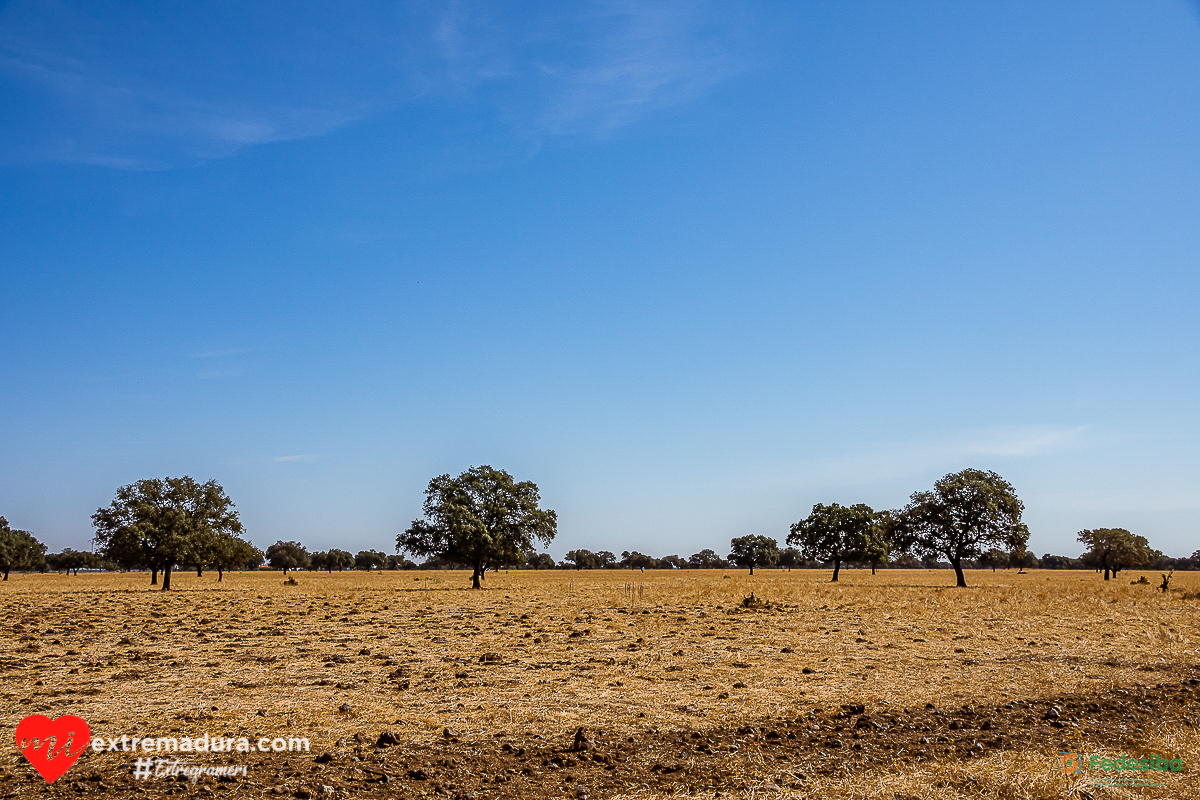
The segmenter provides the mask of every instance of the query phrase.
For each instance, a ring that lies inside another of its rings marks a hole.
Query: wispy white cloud
[[[947,472],[972,466],[984,469],[991,468],[987,462],[1034,458],[1082,446],[1088,430],[1087,426],[1018,426],[966,431],[931,440],[891,444],[865,451],[799,461],[782,468],[774,482],[796,487],[837,486],[856,486],[883,483],[933,472]]]
[[[435,37],[454,83],[468,91],[481,87],[500,90],[497,100],[518,130],[531,135],[605,134],[634,122],[652,111],[689,101],[742,67],[728,38],[732,27],[727,8],[704,2],[668,1],[655,3],[629,2],[600,2],[571,6],[571,12],[545,17],[520,27],[506,26],[481,9],[457,4],[439,18]]]
[[[320,456],[305,454],[298,455],[276,456],[274,459],[275,462],[300,463],[314,463],[320,460]]]
[[[468,96],[476,107],[505,116],[517,135],[603,134],[631,123],[650,112],[691,99],[736,69],[728,40],[730,7],[677,0],[656,3],[600,2],[531,8],[479,0],[437,7],[376,2],[306,7],[268,2],[237,7],[212,4],[162,7],[84,6],[45,0],[16,0],[0,8],[0,134],[0,151],[6,159],[75,161],[124,168],[153,168],[230,155],[247,146],[317,136],[420,96]]]
[[[992,429],[968,433],[945,444],[947,451],[959,450],[963,456],[992,456],[1012,458],[1030,457],[1063,450],[1077,445],[1087,430],[1088,426],[1060,427],[1047,427],[1035,426]]]
[[[169,12],[104,6],[94,8],[35,0],[17,1],[0,11],[0,81],[18,89],[8,95],[7,121],[0,129],[8,158],[73,161],[126,168],[166,166],[181,160],[227,156],[248,145],[319,135],[366,113],[368,103],[348,90],[342,97],[309,90],[316,65],[305,51],[292,48],[282,64],[272,63],[272,39],[295,39],[295,20],[282,14],[257,48],[227,32],[243,30],[238,23],[262,23],[254,14],[235,14],[236,19],[174,7]],[[282,68],[292,70],[292,83],[283,80]]]
[[[1036,495],[1039,507],[1048,511],[1069,512],[1078,517],[1097,514],[1150,513],[1156,514],[1200,510],[1200,491],[1188,486],[1176,486],[1161,488],[1146,488],[1135,486],[1116,490],[1088,491],[1045,492]],[[1107,524],[1106,523],[1088,523],[1082,526]],[[1189,527],[1195,528],[1194,521]]]

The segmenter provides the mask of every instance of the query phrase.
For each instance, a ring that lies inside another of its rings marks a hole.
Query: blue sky
[[[1126,526],[1174,556],[1200,547],[1200,417],[1197,404],[1200,328],[1200,15],[1187,3],[591,3],[89,4],[12,0],[0,9],[0,514],[56,548],[88,544],[91,512],[137,478],[186,474],[223,483],[257,544],[296,537],[313,547],[386,548],[417,514],[429,477],[487,463],[537,483],[560,520],[554,555],[576,547],[687,555],[749,532],[780,537],[818,501],[896,507],[944,474],[970,466],[999,471],[1025,501],[1033,551],[1078,554],[1077,530]]]

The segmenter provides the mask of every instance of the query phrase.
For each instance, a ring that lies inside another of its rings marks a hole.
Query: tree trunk
[[[1108,566],[1106,565],[1104,568],[1104,580],[1106,581],[1110,580],[1110,571]]]
[[[482,569],[477,565],[473,568],[472,583],[472,589],[480,589],[481,585],[480,581]]]
[[[954,568],[956,576],[956,586],[959,587],[966,588],[967,585],[961,564],[961,559],[952,559],[951,562]]]
[[[197,566],[197,577],[203,577],[203,570],[202,566]]]
[[[872,564],[872,575],[876,575],[876,565],[873,561]]]
[[[159,570],[155,567],[156,568],[152,568],[152,578],[151,585],[154,586],[158,585],[158,574]]]
[[[166,591],[170,590],[171,575],[174,564],[167,564],[163,571],[164,576],[163,580],[162,591]]]
[[[5,581],[9,580],[9,568],[5,566],[4,571],[3,580]]]
[[[753,576],[754,572],[754,566],[752,563],[749,568],[750,570],[749,574],[752,576]]]
[[[221,582],[223,579],[223,571],[224,571],[222,567],[218,566],[217,568],[218,574],[218,582]]]
[[[831,582],[837,582],[840,570],[840,559],[834,559],[834,569],[833,576]]]

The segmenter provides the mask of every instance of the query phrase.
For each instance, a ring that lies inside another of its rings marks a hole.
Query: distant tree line
[[[334,548],[326,551],[309,552],[305,546],[295,541],[278,541],[266,549],[265,558],[268,565],[285,573],[291,570],[325,571],[330,573],[350,569],[370,571],[405,569],[415,569],[418,565],[400,556],[387,554],[377,550],[363,550],[354,555],[346,551]]]
[[[1082,530],[1076,538],[1089,549],[1076,559],[1047,554],[1040,560],[1026,549],[1030,531],[1021,519],[1024,508],[1011,484],[995,473],[969,469],[947,475],[935,483],[933,491],[917,491],[903,509],[876,512],[865,504],[850,506],[816,504],[808,517],[792,525],[786,542],[795,548],[787,557],[788,567],[818,565],[833,568],[832,581],[837,581],[843,563],[907,568],[948,566],[955,571],[957,586],[966,586],[964,569],[1035,568],[1094,568],[1108,580],[1122,569],[1149,568],[1177,570],[1200,569],[1200,549],[1189,558],[1173,559],[1150,547],[1146,539],[1121,528]],[[786,551],[780,551],[775,540],[764,536],[746,536],[732,539],[730,561],[743,568],[783,565]]]
[[[1024,508],[1010,484],[995,473],[969,469],[942,477],[931,490],[915,492],[904,508],[877,512],[866,505],[815,504],[808,516],[791,526],[783,549],[774,538],[756,533],[732,538],[727,558],[707,548],[685,559],[678,555],[652,556],[637,551],[571,550],[559,563],[537,546],[550,544],[557,531],[555,511],[540,508],[538,487],[531,482],[517,482],[505,471],[476,466],[456,477],[442,474],[429,482],[423,516],[396,538],[396,554],[364,549],[355,554],[335,548],[311,552],[299,541],[278,541],[263,552],[248,542],[233,503],[216,481],[200,483],[189,477],[142,480],[118,489],[112,504],[93,513],[95,553],[68,549],[52,554],[30,531],[15,530],[0,516],[0,570],[7,581],[11,571],[148,570],[154,586],[162,572],[162,590],[169,590],[174,569],[216,570],[220,582],[226,571],[256,569],[264,564],[283,571],[358,571],[468,569],[477,589],[490,569],[682,569],[831,568],[836,582],[842,567],[954,569],[958,585],[965,586],[963,569],[1093,569],[1109,580],[1125,569],[1200,570],[1200,549],[1187,558],[1171,558],[1152,548],[1145,538],[1118,527],[1081,530],[1076,539],[1088,549],[1077,558],[1046,554],[1039,559],[1026,549],[1029,532],[1021,517]],[[402,552],[424,559],[419,563],[407,559]]]

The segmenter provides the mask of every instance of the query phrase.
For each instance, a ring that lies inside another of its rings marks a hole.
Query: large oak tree
[[[958,587],[966,587],[962,561],[978,559],[992,547],[1014,552],[1024,552],[1030,531],[1020,519],[1024,509],[1011,484],[994,472],[973,469],[946,475],[936,482],[934,490],[914,493],[905,509],[889,514],[886,533],[894,549],[905,552],[914,550],[928,556],[944,556],[954,568]]]
[[[516,482],[508,472],[485,465],[471,468],[456,477],[445,474],[433,478],[428,485],[423,508],[425,518],[416,520],[396,538],[397,551],[424,557],[436,557],[473,566],[472,588],[478,589],[486,568],[525,563],[527,553],[535,551],[535,541],[547,547],[557,533],[557,515],[553,510],[539,508],[540,497],[538,487],[530,481]]]
[[[816,504],[808,517],[792,525],[786,541],[797,548],[802,559],[834,564],[832,582],[838,582],[840,567],[843,562],[866,562],[877,563],[886,558],[888,547],[876,524],[877,514],[866,504],[858,504],[848,507],[835,503],[828,505]]]
[[[1158,553],[1151,548],[1147,539],[1122,528],[1083,530],[1077,536],[1078,541],[1088,546],[1089,550],[1081,556],[1083,564],[1104,569],[1104,580],[1108,580],[1124,568],[1146,567],[1154,564]]]
[[[156,584],[158,571],[164,572],[162,591],[169,590],[174,565],[204,563],[214,551],[214,541],[223,536],[238,538],[244,532],[234,505],[215,479],[200,484],[189,476],[179,478],[145,479],[119,488],[110,507],[99,509],[92,517],[98,545],[105,558],[123,566],[149,568],[152,572],[152,584]]]

